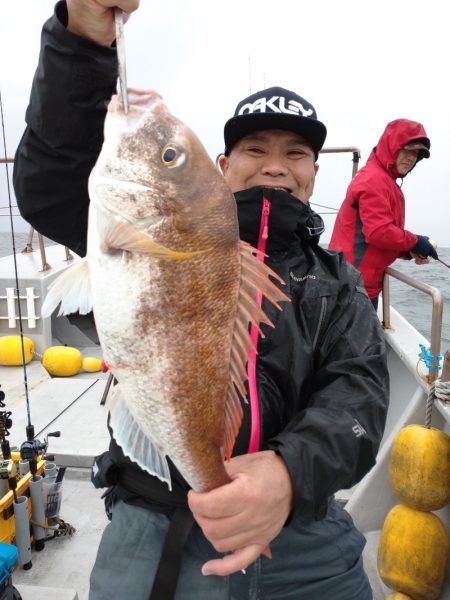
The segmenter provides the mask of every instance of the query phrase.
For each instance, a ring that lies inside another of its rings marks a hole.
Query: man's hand
[[[422,258],[426,258],[431,257],[437,260],[438,255],[434,246],[430,241],[428,236],[417,235],[417,241],[415,245],[411,250],[411,255],[417,255]]]
[[[115,39],[114,7],[118,7],[124,11],[124,22],[127,20],[131,12],[135,11],[139,5],[139,0],[67,0],[68,18],[68,22],[67,29],[73,33],[101,45],[110,46]]]
[[[203,575],[216,575],[225,576],[246,568],[260,556],[281,530],[292,509],[293,501],[293,485],[284,461],[272,451],[265,451],[236,457],[225,465],[232,482],[206,493],[189,492],[188,502],[195,519],[209,540],[218,552],[232,552],[221,559],[209,561],[202,566]]]
[[[424,258],[412,252],[410,252],[411,257],[412,257],[417,265],[421,265],[428,264],[431,262],[431,258],[430,257]]]

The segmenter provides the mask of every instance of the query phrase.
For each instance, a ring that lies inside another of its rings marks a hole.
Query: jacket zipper
[[[247,369],[250,403],[251,425],[248,453],[258,452],[260,445],[260,413],[259,398],[256,379],[256,353],[259,337],[258,329],[252,324],[250,328],[250,335],[253,346],[250,351],[248,360]],[[267,243],[268,235],[268,224],[271,205],[270,201],[263,196],[263,202],[257,248],[260,251],[257,256],[257,259],[264,263],[264,255]],[[260,307],[262,303],[262,293],[258,291],[257,300]]]
[[[318,341],[319,335],[320,334],[326,311],[327,305],[327,301],[326,297],[322,297],[321,303],[321,307],[320,311],[318,324],[312,347],[314,353]]]

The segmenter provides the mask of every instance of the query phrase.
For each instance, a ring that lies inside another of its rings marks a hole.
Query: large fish
[[[268,322],[256,299],[258,290],[275,304],[287,298],[269,278],[269,274],[278,279],[255,254],[252,248],[240,240],[234,197],[194,133],[170,113],[159,95],[154,91],[129,90],[129,112],[125,115],[119,96],[113,96],[106,116],[103,147],[89,179],[90,200],[87,256],[63,274],[53,285],[46,299],[42,314],[50,314],[61,301],[60,314],[93,311],[104,358],[118,381],[110,399],[111,423],[115,438],[127,455],[144,469],[171,485],[166,456],[170,458],[193,489],[204,492],[229,481],[223,462],[229,458],[243,417],[238,391],[245,397],[246,364],[251,343],[248,333],[248,323]]]

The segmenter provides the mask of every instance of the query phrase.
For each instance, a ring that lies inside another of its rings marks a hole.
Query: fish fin
[[[174,260],[183,260],[206,252],[209,250],[186,252],[172,250],[152,240],[150,236],[144,232],[139,230],[128,223],[109,217],[103,216],[99,220],[99,231],[105,250],[121,250],[136,253],[150,254],[159,259]]]
[[[256,294],[259,292],[280,310],[279,301],[290,301],[289,297],[276,285],[270,280],[269,276],[284,285],[282,278],[263,262],[256,257],[259,255],[265,256],[261,252],[254,248],[244,241],[240,241],[241,271],[241,291],[244,290],[250,293],[250,296],[256,300]],[[269,322],[261,309],[257,310],[259,304],[256,302],[256,307],[250,312],[251,322],[255,323],[260,322]],[[239,298],[239,303],[245,305]]]
[[[259,324],[264,323],[273,327],[273,325],[264,312],[258,302],[258,291],[280,309],[279,301],[291,301],[269,278],[269,276],[284,284],[282,279],[263,262],[257,259],[258,251],[253,248],[245,242],[240,241],[241,268],[241,282],[238,303],[238,308],[231,349],[230,372],[230,379],[225,413],[226,417],[224,448],[224,454],[226,459],[230,458],[234,444],[242,419],[242,409],[239,394],[245,399],[246,395],[245,383],[247,379],[246,365],[248,361],[249,352],[253,347],[248,327],[249,323],[254,324],[263,336]]]
[[[61,304],[58,316],[70,314],[78,311],[81,314],[88,314],[92,309],[92,301],[87,258],[84,258],[68,268],[50,284],[48,291],[41,309],[41,313],[42,317],[49,317],[61,302]]]
[[[112,392],[108,401],[111,415],[110,424],[114,434],[114,439],[122,449],[124,454],[137,464],[144,470],[167,484],[170,490],[172,489],[170,472],[166,458],[160,452],[150,439],[144,434],[132,415],[129,410],[121,392],[119,384],[114,387]]]

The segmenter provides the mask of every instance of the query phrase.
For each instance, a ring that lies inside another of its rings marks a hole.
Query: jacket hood
[[[420,141],[430,149],[430,141],[422,124],[406,119],[398,119],[388,123],[377,145],[372,151],[369,160],[377,159],[385,171],[395,179],[402,176],[398,172],[395,165],[398,154],[401,148],[408,143],[415,141]],[[428,158],[429,154],[423,150],[419,152],[416,164],[424,157]]]

